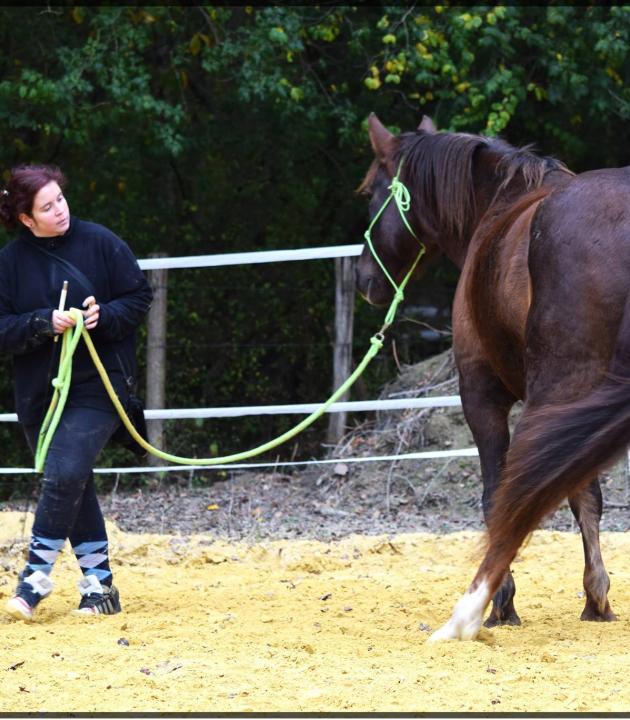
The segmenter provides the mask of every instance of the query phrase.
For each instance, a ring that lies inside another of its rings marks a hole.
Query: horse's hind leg
[[[498,377],[488,368],[475,363],[473,367],[464,360],[460,364],[460,392],[466,418],[479,451],[483,483],[482,507],[486,521],[492,507],[493,496],[498,485],[510,439],[508,424],[509,411],[517,399],[508,391]],[[492,611],[483,626],[494,627],[500,625],[520,625],[521,621],[514,607],[515,583],[509,568],[500,587],[493,598]]]
[[[584,582],[584,587],[586,594],[586,605],[580,619],[586,621],[613,621],[617,619],[610,607],[607,595],[610,585],[609,577],[605,569],[601,555],[599,539],[599,525],[602,513],[602,495],[598,479],[594,479],[591,483],[580,489],[569,497],[569,504],[582,532],[585,559]]]

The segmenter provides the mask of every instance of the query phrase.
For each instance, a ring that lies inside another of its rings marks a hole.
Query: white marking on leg
[[[491,598],[487,582],[484,578],[475,591],[468,590],[458,602],[455,607],[449,621],[441,628],[430,636],[429,640],[433,642],[446,639],[473,640],[476,636],[482,624],[484,612]]]

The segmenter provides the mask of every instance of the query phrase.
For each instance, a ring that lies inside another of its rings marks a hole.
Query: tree
[[[512,144],[536,143],[542,152],[564,159],[574,171],[628,163],[630,100],[628,54],[630,11],[624,7],[404,7],[385,5],[362,7],[145,7],[0,8],[5,53],[0,58],[0,172],[5,179],[17,162],[56,162],[70,175],[68,194],[73,213],[106,225],[128,241],[139,258],[153,251],[181,255],[358,243],[367,224],[364,204],[354,193],[373,158],[366,132],[367,115],[374,110],[393,132],[413,130],[425,112],[444,130],[504,135]],[[261,404],[324,400],[330,389],[330,333],[334,299],[332,262],[316,262],[170,273],[168,402],[172,406]],[[274,436],[292,424],[292,418],[275,418],[170,425],[167,446],[182,455],[232,452]],[[357,358],[383,313],[358,301],[356,325]],[[0,408],[11,409],[10,358],[0,358]],[[445,261],[422,281],[454,287],[457,275]],[[386,359],[366,377],[372,390],[394,370]],[[31,464],[24,442],[3,456],[5,464]],[[325,425],[301,439],[315,452]],[[0,441],[7,448],[15,430],[0,425]],[[406,362],[421,359],[412,344]],[[114,452],[104,462],[124,461]],[[393,336],[406,330],[402,324],[393,328]]]

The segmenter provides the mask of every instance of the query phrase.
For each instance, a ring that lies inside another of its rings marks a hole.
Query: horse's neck
[[[445,232],[444,223],[438,220],[439,212],[436,200],[434,206],[434,213],[429,217],[425,210],[424,221],[434,228],[436,242],[442,250],[456,266],[462,269],[465,263],[471,239],[474,235],[479,223],[498,196],[505,194],[508,188],[501,188],[502,178],[496,173],[496,167],[499,157],[494,153],[486,151],[477,154],[473,169],[472,180],[472,202],[468,216],[461,231]],[[516,188],[511,186],[508,192],[515,192]]]
[[[497,172],[497,164],[501,158],[497,153],[487,150],[479,153],[473,172],[473,192],[474,198],[473,209],[461,236],[442,240],[443,249],[452,261],[461,269],[465,263],[471,241],[480,225],[495,209],[497,213],[510,208],[517,204],[532,192],[522,173],[517,171],[507,184],[503,175]],[[541,188],[552,188],[570,181],[572,175],[569,171],[550,168],[543,180]]]

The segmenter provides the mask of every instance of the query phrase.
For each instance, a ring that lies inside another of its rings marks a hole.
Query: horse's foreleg
[[[605,569],[600,550],[599,535],[599,525],[602,513],[602,496],[598,478],[576,492],[569,499],[569,504],[581,530],[585,556],[584,587],[586,594],[586,605],[580,619],[586,621],[613,621],[617,619],[610,607],[607,596],[610,585],[609,577]]]
[[[500,589],[509,570],[509,566],[528,532],[514,533],[502,538],[496,531],[496,507],[492,517],[494,528],[489,527],[489,546],[483,561],[471,585],[456,605],[448,622],[429,637],[431,642],[448,639],[469,640],[474,639],[482,625],[484,613],[491,599],[500,593]],[[498,513],[503,514],[502,508]]]
[[[479,451],[483,483],[482,506],[486,522],[492,506],[492,502],[503,467],[505,455],[509,447],[510,437],[507,419],[511,408],[516,400],[491,370],[478,367],[471,368],[463,367],[460,373],[460,392],[466,418]],[[499,625],[520,625],[521,621],[514,607],[515,583],[509,568],[498,590],[494,595],[490,614],[485,623],[484,627],[493,627]]]

